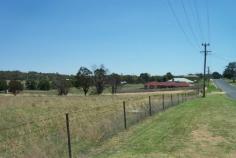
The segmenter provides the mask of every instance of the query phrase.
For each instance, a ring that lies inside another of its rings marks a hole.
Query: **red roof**
[[[148,87],[152,87],[150,86],[155,87],[188,87],[191,85],[189,83],[183,82],[150,82],[143,84]]]

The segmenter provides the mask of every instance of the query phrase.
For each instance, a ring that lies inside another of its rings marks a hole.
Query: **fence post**
[[[163,111],[164,109],[165,111],[165,97],[163,93],[162,98]]]
[[[173,95],[171,93],[171,103],[173,107]]]
[[[180,102],[179,97],[179,93],[177,94],[178,98],[178,105]]]
[[[66,113],[66,125],[67,131],[68,145],[68,150],[69,158],[72,158],[71,145],[70,129],[69,120],[69,115],[70,114]]]
[[[149,96],[149,113],[151,117],[152,115],[152,111],[151,100],[151,96]]]
[[[185,95],[181,94],[182,100],[182,104],[184,101],[184,97],[183,96]]]
[[[126,115],[126,108],[125,101],[123,101],[123,105],[124,115],[124,128],[127,129]]]

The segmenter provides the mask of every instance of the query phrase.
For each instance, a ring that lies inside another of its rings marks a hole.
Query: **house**
[[[195,83],[193,81],[185,78],[174,78],[168,81],[171,82],[184,82],[192,84]]]
[[[144,84],[144,88],[147,89],[162,88],[171,88],[186,87],[190,87],[190,83],[184,82],[171,82],[167,81],[169,82],[149,82]]]

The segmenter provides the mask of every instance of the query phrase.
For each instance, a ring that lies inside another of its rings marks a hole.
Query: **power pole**
[[[204,72],[203,81],[204,79],[203,84],[203,97],[204,99],[206,95],[205,91],[206,83],[206,62],[208,53],[212,51],[208,51],[207,48],[207,47],[211,45],[208,43],[203,43],[202,46],[204,47],[204,51],[200,51],[204,53]]]

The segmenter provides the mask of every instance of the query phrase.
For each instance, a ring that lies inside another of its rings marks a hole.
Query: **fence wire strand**
[[[68,153],[67,148],[67,138],[68,134],[66,129],[65,114],[61,113],[58,113],[50,117],[43,119],[33,120],[13,127],[9,127],[0,129],[0,157],[31,157],[30,153],[35,152],[41,157],[45,157],[48,155],[52,155],[52,157],[67,157]],[[81,156],[82,157],[87,157],[105,152],[102,145],[104,141],[114,137],[118,146],[123,146],[123,143],[128,136],[124,132],[124,110],[122,106],[102,106],[91,109],[68,111],[70,124],[70,132],[72,143],[72,154]],[[148,97],[135,100],[136,101],[128,100],[125,102],[126,126],[129,128],[148,117],[149,117],[167,109],[197,97],[197,93],[193,91],[186,94],[181,93],[173,94],[165,94],[163,98],[162,95],[155,95]],[[136,141],[137,137],[129,136],[129,141]]]

